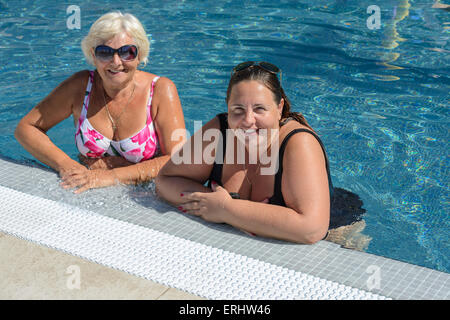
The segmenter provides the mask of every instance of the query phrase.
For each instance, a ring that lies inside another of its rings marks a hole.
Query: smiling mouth
[[[124,70],[113,70],[109,69],[107,70],[109,74],[114,75],[121,74],[119,73],[123,73],[126,71]]]
[[[249,129],[247,130],[242,130],[245,136],[250,136],[255,135],[259,133],[259,129]]]
[[[259,129],[244,129],[238,128],[240,129],[235,129],[235,134],[238,138],[248,140],[246,139],[251,139],[255,138],[259,136]]]

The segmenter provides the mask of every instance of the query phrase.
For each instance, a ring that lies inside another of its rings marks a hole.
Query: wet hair
[[[254,65],[234,73],[231,77],[227,90],[226,101],[228,103],[233,86],[243,81],[247,81],[254,80],[258,81],[267,87],[273,94],[274,100],[278,105],[283,98],[284,100],[284,104],[281,117],[280,126],[282,121],[291,118],[308,127],[311,128],[302,114],[298,112],[292,112],[290,100],[287,97],[276,74],[268,71],[258,65]]]

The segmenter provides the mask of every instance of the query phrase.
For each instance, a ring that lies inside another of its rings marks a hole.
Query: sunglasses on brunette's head
[[[231,75],[232,77],[235,73],[243,70],[253,66],[258,66],[266,71],[267,71],[274,74],[279,75],[280,84],[281,82],[282,72],[280,68],[279,68],[273,64],[267,62],[261,61],[260,62],[254,61],[248,61],[239,64],[232,69],[232,71]]]
[[[100,45],[95,48],[95,57],[100,60],[103,61],[108,61],[112,60],[115,53],[117,52],[119,56],[122,61],[133,61],[138,55],[138,50],[136,46],[134,45],[126,45],[121,47],[117,49],[115,49],[105,45]]]

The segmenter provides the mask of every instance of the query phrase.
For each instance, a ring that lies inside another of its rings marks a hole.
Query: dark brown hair
[[[249,80],[255,80],[260,82],[263,84],[273,93],[275,102],[278,104],[280,103],[281,99],[284,99],[284,104],[281,117],[281,121],[282,121],[290,117],[293,118],[300,123],[310,128],[311,128],[304,117],[301,113],[291,111],[291,104],[284,91],[276,74],[268,71],[258,65],[254,65],[249,67],[242,70],[236,72],[232,75],[228,86],[226,100],[228,103],[231,92],[232,87],[242,81]]]

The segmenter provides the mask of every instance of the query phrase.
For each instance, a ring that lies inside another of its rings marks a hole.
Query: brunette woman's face
[[[231,90],[228,102],[228,123],[230,128],[235,130],[236,134],[241,141],[245,141],[246,148],[251,144],[256,144],[260,145],[270,137],[271,129],[279,129],[279,124],[284,104],[283,98],[278,104],[274,99],[274,95],[271,90],[267,88],[264,84],[256,80],[245,80],[234,85]]]

